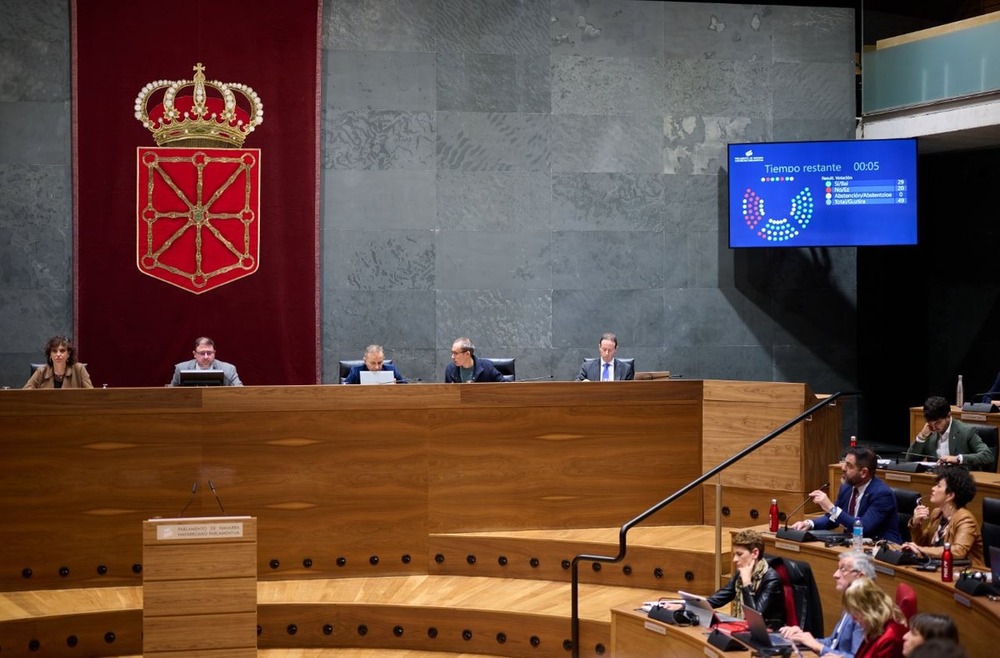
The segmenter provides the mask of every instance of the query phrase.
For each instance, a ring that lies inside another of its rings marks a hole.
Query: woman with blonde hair
[[[890,596],[881,589],[872,579],[860,578],[850,584],[843,593],[843,607],[864,630],[864,639],[854,658],[903,658],[903,639],[906,632],[905,618]]]

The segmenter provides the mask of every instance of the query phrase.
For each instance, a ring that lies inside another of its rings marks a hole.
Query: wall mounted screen
[[[731,248],[899,245],[917,244],[917,147],[915,138],[887,140],[868,140],[729,144],[728,149],[729,181],[729,244]]]

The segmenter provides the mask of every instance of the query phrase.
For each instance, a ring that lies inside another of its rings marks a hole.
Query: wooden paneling
[[[199,489],[184,515],[248,514],[259,518],[258,572],[261,578],[316,577],[426,573],[428,532],[607,526],[622,523],[699,475],[702,382],[644,381],[609,386],[550,382],[466,386],[435,384],[386,387],[309,386],[184,389],[180,388],[11,391],[0,392],[0,515],[0,589],[137,584],[141,576],[141,541],[137,529],[144,518],[177,516],[188,503],[194,481]],[[700,521],[700,500],[687,501],[657,518],[657,523]],[[208,488],[208,480],[215,484],[219,502]]]

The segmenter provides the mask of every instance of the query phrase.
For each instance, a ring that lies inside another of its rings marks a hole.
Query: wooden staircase
[[[548,657],[569,655],[571,641],[570,561],[578,553],[613,555],[618,553],[618,528],[438,534],[430,536],[427,574],[360,577],[263,580],[258,583],[258,644],[260,656],[398,656],[402,658],[463,656]],[[124,656],[141,654],[142,587],[91,587],[72,589],[0,593],[0,650],[3,656]],[[580,563],[581,656],[610,655],[610,608],[655,599],[678,588],[704,592],[714,588],[714,528],[699,526],[636,527],[630,534],[627,558],[618,564]],[[728,533],[724,533],[724,567],[729,559]]]

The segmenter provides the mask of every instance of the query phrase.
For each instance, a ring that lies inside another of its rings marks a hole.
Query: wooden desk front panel
[[[750,655],[749,651],[721,652],[707,642],[707,630],[702,627],[683,627],[667,624],[650,618],[643,612],[634,610],[633,607],[617,607],[612,609],[611,639],[612,647],[611,654],[612,658],[722,658],[726,656],[742,657]]]
[[[617,526],[701,474],[701,381],[649,381],[610,385],[559,383],[353,387],[346,386],[5,391],[0,394],[0,534],[0,588],[6,590],[136,584],[133,566],[141,563],[140,521],[154,516],[177,516],[189,501],[193,481],[199,489],[184,516],[218,515],[222,512],[207,483],[212,479],[227,514],[249,514],[258,518],[260,578],[325,577],[427,572],[428,532]],[[656,519],[660,523],[701,520],[700,496],[692,496]]]

